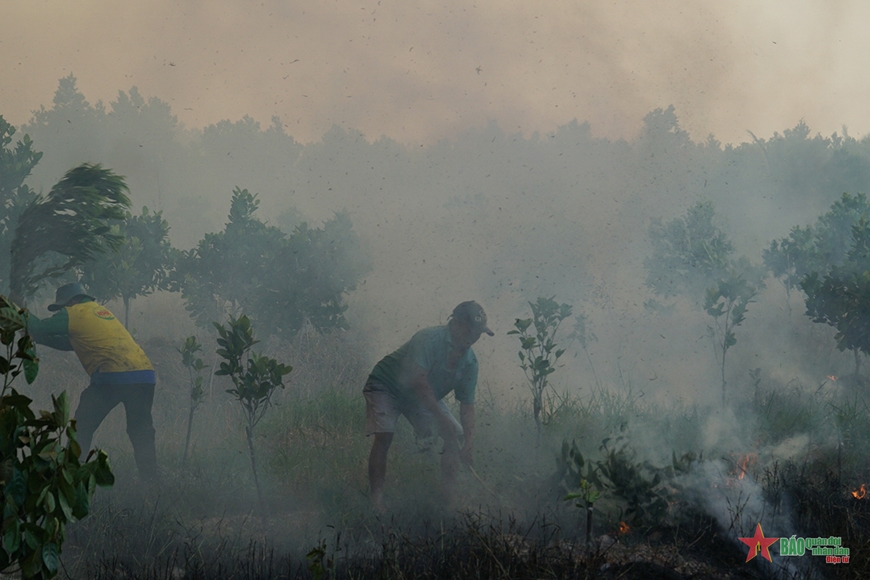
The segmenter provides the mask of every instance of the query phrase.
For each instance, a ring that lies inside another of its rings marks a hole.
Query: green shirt
[[[414,367],[418,366],[426,371],[428,382],[437,401],[453,391],[461,403],[474,403],[478,373],[478,363],[475,355],[470,348],[460,357],[453,370],[447,369],[448,356],[453,347],[448,326],[426,328],[419,331],[406,343],[397,350],[383,358],[374,368],[369,378],[383,385],[392,394],[401,400],[409,400],[415,397],[411,383]]]
[[[57,350],[72,351],[73,347],[69,339],[69,317],[65,307],[50,317],[45,319],[41,319],[31,313],[28,313],[28,326],[27,330],[34,342],[45,345]]]

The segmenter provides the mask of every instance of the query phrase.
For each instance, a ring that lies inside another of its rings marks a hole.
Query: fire
[[[620,534],[622,535],[627,534],[631,532],[631,528],[630,527],[626,522],[622,521],[618,523],[618,529]]]
[[[736,471],[737,479],[744,479],[746,474],[749,467],[753,465],[757,462],[757,454],[752,453],[742,456],[737,462],[737,469]]]
[[[838,379],[838,377],[834,375],[827,375],[827,378],[833,382],[836,382]]]
[[[859,489],[856,490],[851,492],[852,496],[856,499],[860,500],[865,498],[866,494],[865,484],[862,483]]]

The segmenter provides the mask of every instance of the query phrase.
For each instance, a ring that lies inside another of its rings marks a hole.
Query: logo
[[[761,525],[758,522],[755,533],[752,537],[737,538],[749,547],[746,562],[750,561],[760,553],[762,557],[772,562],[772,558],[770,550],[771,546],[778,544],[779,556],[786,557],[799,557],[807,555],[824,557],[827,564],[848,564],[850,560],[850,552],[849,548],[842,547],[841,537],[813,538],[796,537],[796,536],[778,538],[770,537],[764,537]]]
[[[108,320],[114,320],[115,317],[113,315],[109,310],[103,307],[99,307],[93,311],[95,316],[101,319]]]

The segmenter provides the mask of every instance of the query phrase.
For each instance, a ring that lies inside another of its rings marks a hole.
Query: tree
[[[763,250],[763,261],[774,277],[780,279],[785,289],[788,312],[791,313],[790,299],[792,290],[800,285],[801,280],[812,270],[813,266],[819,267],[815,253],[815,246],[814,233],[811,227],[794,226],[788,237],[772,241],[768,249]]]
[[[687,210],[686,217],[676,218],[664,224],[659,218],[653,220],[648,231],[653,252],[644,262],[647,272],[646,284],[657,294],[666,298],[678,295],[684,295],[698,299],[720,278],[727,277],[730,270],[733,246],[723,231],[713,224],[715,211],[712,202],[698,202]]]
[[[320,332],[346,327],[344,294],[354,289],[359,279],[369,268],[368,256],[363,252],[347,213],[338,213],[321,228],[310,228],[304,221],[289,235],[255,218],[259,203],[255,194],[236,187],[233,194],[228,222],[222,232],[206,234],[196,247],[182,255],[177,263],[173,287],[181,290],[191,316],[202,326],[212,320],[246,312],[262,332],[290,339],[308,323]]]
[[[180,289],[188,310],[199,325],[206,326],[216,319],[223,319],[227,315],[239,315],[242,311],[250,313],[255,322],[259,322],[259,312],[255,306],[257,291],[274,275],[271,269],[278,266],[277,259],[285,235],[277,228],[268,226],[254,217],[259,205],[256,195],[237,187],[233,193],[228,221],[223,232],[206,234],[196,247],[180,256],[177,264],[173,288]]]
[[[196,410],[203,399],[204,395],[202,370],[206,367],[202,360],[195,354],[200,351],[202,346],[197,340],[195,334],[187,338],[182,346],[178,351],[182,356],[182,364],[189,372],[190,402],[187,429],[182,460],[182,469],[186,466],[191,435],[193,418]]]
[[[870,221],[863,218],[852,229],[852,243],[843,263],[832,267],[828,273],[823,275],[817,272],[812,272],[805,277],[800,286],[806,294],[807,315],[815,322],[829,324],[838,330],[835,339],[840,351],[851,350],[856,354],[856,375],[858,371],[858,351],[870,356]]]
[[[521,345],[518,355],[531,392],[533,396],[533,414],[539,438],[542,427],[544,406],[543,395],[549,385],[549,375],[555,372],[558,359],[564,354],[565,350],[557,348],[555,336],[562,321],[572,315],[572,306],[566,303],[558,304],[553,297],[547,298],[539,297],[535,303],[529,303],[533,314],[531,319],[515,319],[515,330],[509,331],[507,335],[518,335]]]
[[[843,263],[846,258],[853,241],[853,227],[862,219],[870,219],[870,202],[864,194],[851,195],[845,192],[812,226],[794,227],[788,236],[771,242],[770,247],[763,252],[764,263],[775,277],[780,278],[789,297],[792,289],[801,285],[806,276],[813,272],[823,278],[835,266]]]
[[[123,300],[125,313],[124,325],[129,328],[129,313],[131,301],[140,296],[146,296],[158,289],[169,290],[169,276],[177,251],[172,248],[169,239],[169,225],[160,212],[150,213],[147,207],[143,207],[141,216],[125,212],[124,219],[111,224],[111,234],[125,240],[116,251],[111,251],[81,267],[81,280],[96,299],[106,301],[119,297]]]
[[[748,305],[752,302],[758,291],[757,286],[733,271],[728,279],[720,279],[716,285],[708,289],[704,309],[714,320],[714,326],[709,327],[710,335],[716,342],[716,352],[721,371],[723,404],[726,402],[726,380],[725,376],[726,362],[726,356],[730,348],[735,345],[737,340],[733,330],[743,322]]]
[[[9,292],[9,277],[12,242],[20,213],[35,197],[35,192],[24,183],[42,157],[42,153],[34,150],[32,141],[27,134],[15,144],[14,148],[10,147],[16,129],[0,116],[0,291]]]
[[[96,255],[109,249],[117,249],[124,239],[110,230],[109,221],[123,219],[125,210],[130,206],[124,178],[98,165],[83,164],[67,172],[62,180],[56,184],[46,196],[38,194],[20,214],[13,239],[9,277],[11,295],[24,297],[33,295],[46,280],[58,277],[92,260]]]
[[[265,515],[263,499],[258,476],[254,443],[254,429],[269,408],[274,390],[279,387],[283,388],[283,377],[292,371],[292,366],[280,364],[276,360],[252,351],[253,345],[260,341],[253,339],[253,329],[248,318],[244,314],[237,319],[231,317],[226,327],[217,323],[213,323],[219,335],[217,342],[220,348],[215,352],[225,360],[214,374],[221,376],[230,376],[235,388],[226,391],[237,398],[244,410],[245,420],[245,429],[260,510]]]

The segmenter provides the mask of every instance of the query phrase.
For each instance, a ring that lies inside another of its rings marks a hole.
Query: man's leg
[[[375,433],[372,447],[369,458],[368,470],[370,486],[370,495],[372,503],[377,510],[383,512],[385,508],[383,502],[383,490],[385,481],[387,457],[394,433]]]
[[[77,439],[82,451],[82,461],[86,457],[90,449],[94,433],[108,414],[120,401],[110,389],[104,386],[90,385],[81,393],[79,404],[75,413]]]
[[[363,392],[366,402],[366,434],[375,436],[369,458],[368,472],[370,485],[370,498],[375,509],[380,512],[385,511],[383,500],[383,492],[385,480],[387,456],[392,440],[399,414],[398,405],[390,393],[379,383],[368,381],[364,388]]]
[[[122,385],[115,387],[124,391],[123,399],[125,408],[127,425],[127,432],[134,450],[134,455],[140,478],[147,481],[153,481],[157,476],[157,468],[155,444],[155,432],[152,419],[152,408],[155,384],[133,384],[131,385]]]

